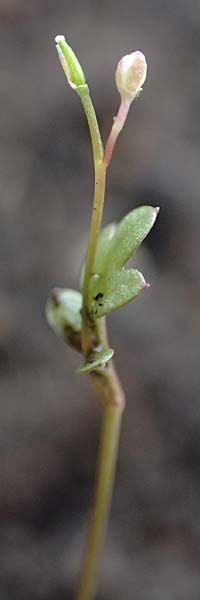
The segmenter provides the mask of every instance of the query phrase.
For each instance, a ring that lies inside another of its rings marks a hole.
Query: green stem
[[[84,111],[86,115],[90,132],[92,144],[93,149],[94,163],[102,160],[103,154],[103,147],[100,132],[96,115],[92,101],[90,97],[89,89],[87,85],[82,86],[78,86],[76,90],[80,98],[83,105]]]
[[[89,240],[86,263],[85,275],[83,291],[83,303],[87,306],[88,290],[89,284],[93,271],[94,260],[96,251],[98,237],[101,225],[103,209],[105,192],[106,169],[104,163],[100,162],[95,164],[95,176],[94,197],[91,223]]]
[[[94,165],[95,177],[93,206],[91,222],[89,241],[86,261],[86,265],[83,292],[83,303],[86,307],[87,302],[88,288],[89,282],[92,274],[98,236],[101,225],[104,201],[105,191],[106,165],[103,162],[103,154],[104,152],[100,133],[95,111],[90,96],[88,86],[79,87],[79,93],[88,122],[92,142]]]
[[[104,418],[101,437],[97,475],[95,500],[89,532],[88,543],[82,569],[77,596],[77,600],[92,600],[95,594],[97,569],[105,535],[112,495],[118,449],[122,416],[124,405],[124,395],[112,361],[110,361],[104,369],[100,369],[95,372],[91,373],[91,379],[97,393],[104,404]],[[82,337],[82,349],[86,358],[96,345],[101,343],[105,348],[108,344],[105,319],[100,319],[96,322],[91,321],[87,311],[88,289],[93,270],[98,237],[101,225],[105,191],[106,170],[107,166],[103,158],[103,147],[96,117],[87,86],[79,88],[79,93],[88,121],[91,136],[93,151],[95,176],[94,197],[91,225],[85,271],[83,290],[83,307],[82,316],[83,320]]]
[[[104,540],[112,495],[118,449],[121,424],[122,410],[122,406],[109,403],[105,408],[105,411],[101,437],[98,465],[97,470],[98,476],[96,486],[96,493],[89,534],[86,554],[80,579],[78,595],[76,600],[91,600],[94,596],[96,589],[96,577],[98,564]]]

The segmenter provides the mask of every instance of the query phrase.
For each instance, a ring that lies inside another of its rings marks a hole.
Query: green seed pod
[[[72,49],[67,43],[63,35],[57,35],[55,39],[57,52],[62,66],[66,76],[69,84],[72,88],[76,90],[80,86],[85,86],[86,84],[85,77],[81,66],[75,54]]]

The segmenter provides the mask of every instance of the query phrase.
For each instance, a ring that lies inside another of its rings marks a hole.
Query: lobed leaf
[[[93,318],[99,318],[119,308],[129,302],[138,295],[142,289],[148,286],[145,281],[143,275],[138,270],[132,269],[125,270],[123,267],[122,269],[113,271],[106,273],[101,277],[97,279],[93,279],[91,282],[89,292],[89,312]]]
[[[145,238],[151,229],[156,219],[159,209],[151,206],[142,206],[133,210],[124,217],[118,225],[114,235],[112,238],[109,251],[106,262],[106,271],[116,270],[123,266]]]

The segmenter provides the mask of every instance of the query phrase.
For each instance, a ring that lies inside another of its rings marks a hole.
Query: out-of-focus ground
[[[116,351],[116,363],[127,394],[127,409],[124,421],[116,486],[107,544],[103,562],[98,600],[200,600],[200,397],[199,393],[200,297],[199,268],[200,232],[200,4],[193,0],[153,0],[95,1],[0,0],[0,239],[1,255],[0,298],[0,354],[1,388],[0,411],[0,600],[71,600],[73,586],[78,572],[92,498],[101,413],[87,378],[75,376],[74,372],[81,358],[55,338],[44,320],[44,303],[53,286],[76,287],[81,259],[86,248],[92,198],[92,159],[86,123],[78,97],[67,86],[54,49],[53,36],[64,32],[80,58],[85,69],[105,141],[120,100],[114,84],[114,71],[121,56],[136,49],[143,49],[148,59],[148,79],[141,97],[132,107],[126,128],[121,135],[109,173],[104,223],[117,219],[137,205],[144,203],[162,206],[158,222],[138,254],[136,263],[151,283],[151,288],[133,303],[109,318],[110,340]]]

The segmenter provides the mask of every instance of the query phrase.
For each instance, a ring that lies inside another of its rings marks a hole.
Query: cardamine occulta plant
[[[125,268],[127,261],[136,251],[153,226],[159,209],[148,205],[137,207],[123,217],[119,223],[112,223],[101,228],[107,169],[110,163],[118,136],[126,121],[131,104],[140,94],[146,78],[147,66],[143,52],[137,51],[125,56],[120,60],[116,70],[115,78],[120,97],[120,103],[117,115],[114,119],[110,134],[104,149],[95,111],[83,70],[75,54],[62,35],[58,35],[55,40],[59,58],[68,82],[71,87],[80,97],[90,130],[94,164],[94,195],[88,246],[85,259],[83,260],[78,290],[54,288],[47,302],[46,309],[47,320],[57,335],[83,355],[83,363],[76,371],[81,375],[88,373],[96,393],[102,404],[103,418],[98,461],[95,497],[89,529],[88,538],[76,594],[76,600],[92,600],[96,595],[99,563],[103,547],[111,501],[116,467],[122,418],[125,405],[124,393],[112,359],[114,351],[109,345],[106,326],[107,315],[128,303],[149,287],[141,273],[134,268]]]

